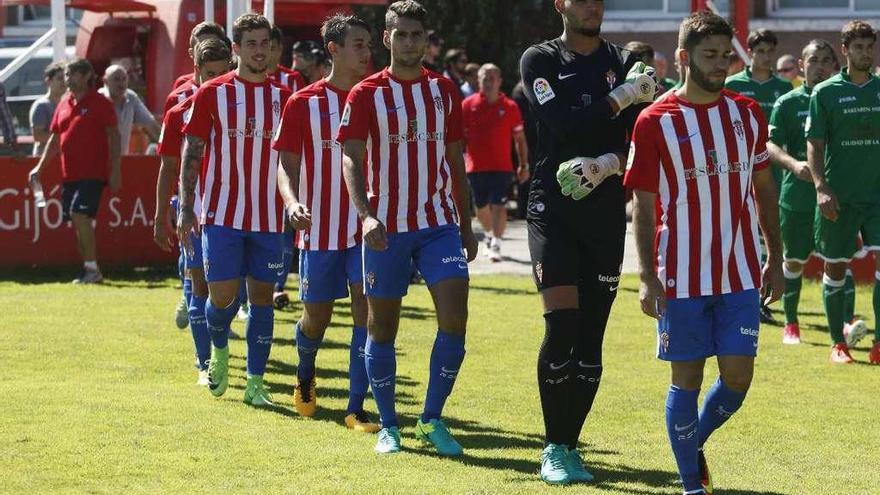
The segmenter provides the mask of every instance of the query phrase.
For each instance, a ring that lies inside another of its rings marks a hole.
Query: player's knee
[[[846,275],[847,263],[825,263],[825,275],[832,280],[837,281],[841,281],[845,279]]]
[[[674,363],[672,371],[672,384],[680,388],[687,390],[695,390],[701,387],[703,379],[703,369],[702,365],[698,366],[694,365],[675,365]]]
[[[467,307],[458,312],[448,312],[444,314],[438,314],[438,324],[439,328],[448,333],[455,335],[463,335],[466,333],[467,317]]]

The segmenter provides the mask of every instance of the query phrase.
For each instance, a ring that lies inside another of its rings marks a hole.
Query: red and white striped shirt
[[[270,74],[269,77],[278,83],[294,92],[295,92],[307,86],[304,78],[299,71],[290,69],[280,65],[279,64],[276,71],[274,74]]]
[[[204,188],[201,223],[225,226],[239,230],[265,232],[281,232],[283,228],[283,203],[277,188],[278,153],[271,146],[272,133],[280,124],[282,107],[291,94],[289,90],[268,80],[261,83],[252,83],[238,77],[234,71],[200,85],[195,95],[191,118],[184,128],[184,133],[201,138],[206,142],[205,154],[200,178]]]
[[[445,157],[446,143],[462,140],[461,98],[459,91],[451,81],[435,73],[423,69],[422,77],[411,81],[404,81],[394,78],[388,68],[367,78],[353,88],[348,97],[337,139],[341,143],[347,140],[365,140],[367,149],[366,182],[370,205],[390,233],[412,231],[456,222],[456,213],[451,194],[450,168]]]
[[[762,112],[754,100],[723,89],[720,99],[711,104],[699,105],[684,101],[673,93],[653,104],[639,115],[634,130],[625,184],[634,189],[657,193],[657,216],[655,247],[657,276],[666,286],[667,298],[684,298],[731,293],[761,287],[761,273],[757,215],[752,190],[752,174],[769,166],[769,157],[766,147],[768,128]]]
[[[165,113],[157,151],[160,156],[166,156],[176,158],[179,163],[183,153],[184,137],[183,129],[186,123],[190,120],[192,109],[193,98],[187,98],[180,103],[174,106]],[[201,216],[201,189],[200,185],[201,181],[197,181],[195,189],[195,193],[194,212],[197,216]]]
[[[361,234],[356,210],[349,196],[342,174],[342,146],[335,140],[348,92],[334,87],[323,79],[295,93],[288,101],[282,115],[282,121],[272,146],[279,151],[288,151],[302,156],[297,198],[310,210],[312,217],[311,229],[297,232],[297,246],[304,250],[335,250],[349,248],[359,243]]]
[[[174,106],[182,102],[193,95],[198,88],[194,79],[192,79],[173,89],[166,99],[163,109],[163,115],[166,115],[169,110]]]

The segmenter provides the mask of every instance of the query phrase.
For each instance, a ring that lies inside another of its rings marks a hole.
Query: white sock
[[[97,271],[98,269],[98,265],[96,261],[86,261],[82,264],[86,270]]]

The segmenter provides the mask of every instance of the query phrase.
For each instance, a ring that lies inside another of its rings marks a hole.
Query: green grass
[[[603,384],[584,431],[585,457],[598,482],[564,489],[545,486],[536,475],[543,428],[535,381],[536,354],[543,332],[540,303],[529,278],[476,276],[472,281],[467,359],[446,409],[448,422],[467,452],[462,460],[439,459],[418,448],[411,434],[427,385],[427,362],[435,330],[429,295],[423,286],[413,287],[405,303],[398,345],[398,409],[402,418],[405,453],[382,457],[372,453],[375,437],[348,431],[341,424],[347,399],[347,368],[350,313],[340,307],[318,358],[320,412],[316,419],[301,419],[292,408],[292,385],[296,359],[292,336],[297,311],[276,312],[276,338],[266,378],[279,407],[272,410],[257,410],[242,404],[245,343],[232,340],[231,387],[219,401],[195,385],[190,334],[173,328],[173,309],[179,295],[173,280],[146,274],[146,282],[133,275],[101,286],[80,288],[63,283],[0,282],[0,395],[0,492],[7,493],[423,493],[539,493],[680,494],[663,419],[669,368],[654,358],[655,332],[638,308],[635,278],[625,277],[607,330]],[[831,366],[818,284],[804,285],[803,345],[782,347],[780,327],[764,326],[753,388],[742,410],[709,441],[708,452],[719,494],[865,494],[878,492],[880,369],[867,366],[865,345],[854,351],[858,366]],[[858,312],[870,317],[870,288],[859,288]],[[716,378],[714,361],[707,366],[706,386]]]

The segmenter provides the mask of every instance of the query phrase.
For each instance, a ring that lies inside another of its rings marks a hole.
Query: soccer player
[[[184,139],[183,128],[191,116],[193,100],[191,96],[165,113],[158,149],[161,161],[157,182],[154,224],[154,240],[161,249],[171,252],[172,248],[171,236],[174,231],[169,210],[172,193],[175,188],[174,179],[178,172]],[[199,376],[198,385],[208,386],[208,365],[211,349],[211,340],[204,311],[208,295],[208,289],[203,266],[201,237],[190,234],[193,250],[185,256],[184,293],[187,298],[188,319],[195,347]],[[196,85],[227,73],[230,69],[231,53],[226,43],[215,38],[210,38],[197,44],[194,55]],[[194,214],[201,215],[200,187],[197,181],[195,191]]]
[[[783,290],[782,259],[776,190],[769,168],[766,121],[757,103],[724,88],[724,79],[731,59],[733,30],[725,19],[704,10],[687,17],[680,26],[677,58],[688,69],[683,87],[663,97],[639,115],[634,132],[625,184],[634,190],[634,221],[640,268],[640,299],[642,312],[658,320],[658,357],[671,363],[672,379],[666,402],[666,426],[685,494],[712,494],[712,485],[702,448],[709,436],[739,409],[750,385],[758,343],[760,286],[766,299],[779,299]],[[707,357],[717,356],[720,376],[706,395],[699,415],[697,403]],[[761,224],[770,257],[761,271],[757,219]]]
[[[478,80],[479,92],[465,99],[462,104],[462,114],[466,147],[466,168],[476,208],[476,214],[486,234],[487,255],[492,262],[501,261],[501,244],[507,221],[506,201],[513,181],[513,165],[510,151],[511,141],[514,143],[518,159],[517,178],[520,184],[528,180],[529,172],[528,160],[529,152],[525,136],[522,116],[516,103],[500,91],[502,80],[500,68],[493,64],[485,64],[478,69]]]
[[[225,41],[229,47],[229,42],[223,27],[216,23],[204,21],[196,25],[191,32],[189,43],[188,55],[193,60],[195,66],[195,48],[198,43],[210,38],[214,38]],[[172,90],[166,99],[163,111],[163,115],[172,107],[192,95],[198,87],[196,80],[196,70],[192,73],[184,74],[176,79],[172,86]]]
[[[854,346],[867,333],[864,325],[853,328],[845,336],[844,328],[847,299],[845,292],[847,264],[858,250],[857,241],[860,232],[866,250],[880,251],[880,169],[875,165],[880,152],[880,82],[873,74],[876,34],[872,26],[862,21],[851,21],[845,25],[841,33],[842,53],[848,64],[841,72],[818,85],[812,92],[806,129],[808,163],[816,189],[817,209],[815,223],[816,254],[824,260],[823,297],[832,343],[831,361],[835,363],[853,363],[848,347]],[[873,296],[875,320],[880,319],[880,256],[875,252],[877,267]],[[875,340],[869,355],[870,364],[880,364],[880,324],[875,323]]]
[[[624,190],[621,179],[627,148],[627,138],[641,104],[652,101],[656,91],[656,81],[646,73],[647,67],[629,52],[599,37],[605,7],[601,0],[555,0],[555,9],[562,17],[564,29],[561,37],[529,47],[520,59],[525,92],[538,128],[537,152],[527,209],[528,239],[535,280],[543,302],[545,334],[538,356],[537,377],[546,435],[541,460],[541,478],[548,483],[563,484],[593,480],[593,476],[584,467],[577,446],[580,433],[597,393],[602,373],[602,345],[607,319],[618,288],[626,228]]]
[[[780,227],[783,244],[785,291],[783,295],[783,306],[785,313],[785,324],[783,332],[783,344],[800,344],[800,332],[797,314],[802,284],[802,270],[814,250],[813,233],[814,214],[816,207],[816,192],[806,159],[806,138],[804,134],[804,127],[809,110],[810,96],[815,86],[832,75],[836,58],[833,48],[827,41],[815,39],[809,42],[803,49],[801,59],[796,66],[803,70],[805,78],[804,84],[779,98],[774,106],[770,119],[768,150],[773,164],[783,169],[783,178],[780,196]],[[854,288],[850,293],[854,304]]]
[[[464,359],[469,279],[467,263],[476,257],[477,243],[470,226],[469,193],[462,150],[461,105],[457,88],[447,79],[423,69],[421,62],[427,40],[425,9],[415,0],[394,1],[386,11],[383,44],[391,51],[391,65],[354,86],[348,96],[337,139],[344,147],[343,171],[347,189],[362,222],[364,287],[368,302],[368,336],[365,348],[366,367],[382,425],[375,450],[380,453],[398,452],[402,446],[395,404],[396,364],[395,340],[398,330],[402,297],[407,293],[413,261],[424,278],[435,304],[438,328],[431,356],[427,395],[423,411],[416,424],[415,436],[442,456],[462,455],[462,449],[440,417]]]
[[[302,317],[295,327],[299,361],[294,399],[295,408],[302,416],[313,417],[317,407],[315,376],[316,357],[331,319],[335,300],[348,297],[350,287],[352,315],[354,324],[351,340],[349,370],[349,401],[345,423],[347,427],[358,431],[377,432],[380,426],[371,422],[364,411],[363,405],[369,384],[364,359],[364,349],[367,338],[367,303],[363,294],[360,229],[357,212],[349,197],[342,175],[342,146],[335,140],[348,92],[366,73],[370,63],[371,37],[368,24],[360,18],[338,14],[326,19],[321,28],[322,38],[333,60],[333,69],[328,78],[317,82],[296,93],[286,104],[273,146],[280,154],[279,183],[291,224],[297,231],[297,245],[300,250],[300,296],[304,306]]]
[[[282,263],[283,203],[277,189],[277,152],[271,148],[272,133],[280,124],[282,105],[291,94],[289,90],[269,81],[266,75],[271,26],[264,16],[245,13],[234,21],[233,28],[233,49],[240,61],[236,70],[202,84],[195,95],[190,119],[183,129],[186,136],[181,173],[178,237],[189,257],[195,251],[189,232],[202,234],[204,268],[209,296],[205,310],[212,341],[211,358],[208,369],[209,390],[215,396],[222,396],[228,385],[228,330],[238,308],[237,301],[242,274],[247,276],[246,284],[250,304],[247,325],[247,382],[243,401],[254,406],[272,405],[271,397],[264,385],[263,376],[271,349],[274,321],[272,294],[274,282]],[[195,189],[201,175],[201,217],[195,217]]]
[[[272,26],[271,45],[268,66],[270,69],[269,77],[294,92],[306,86],[305,80],[299,71],[290,69],[280,64],[284,48],[283,44],[284,38],[282,30],[277,26]]]
[[[86,284],[99,283],[104,279],[97,263],[94,219],[98,211],[103,188],[109,183],[110,191],[115,192],[121,188],[120,138],[117,126],[117,115],[111,101],[98,93],[94,85],[96,78],[92,65],[86,59],[75,59],[66,65],[64,71],[65,82],[69,92],[63,96],[56,109],[49,127],[50,135],[38,164],[30,173],[31,181],[38,180],[42,171],[57,155],[61,155],[62,185],[62,215],[65,221],[72,221],[75,230],[79,252],[83,260],[83,272],[73,283]]]

